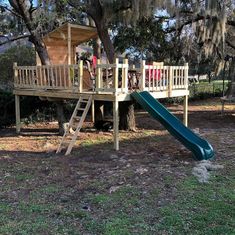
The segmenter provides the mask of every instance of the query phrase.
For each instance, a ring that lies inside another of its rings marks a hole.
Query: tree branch
[[[20,18],[22,18],[21,15],[14,11],[10,9],[6,6],[2,5],[0,5],[0,7],[14,15]]]
[[[219,18],[214,16],[212,17],[209,15],[204,16],[202,15],[197,15],[197,16],[193,18],[186,21],[178,27],[177,28],[175,27],[169,28],[171,29],[166,30],[166,33],[171,33],[177,31],[181,32],[184,27],[184,26],[194,23],[192,22],[197,22],[201,20],[210,19],[215,19]],[[235,28],[235,21],[231,20],[227,20],[226,24],[232,26],[234,26]]]
[[[229,46],[235,50],[235,44],[232,44],[229,40],[225,40],[225,41],[227,44]]]
[[[25,38],[27,38],[31,35],[29,34],[24,34],[26,35],[22,35],[12,38],[10,38],[6,36],[0,36],[6,38],[7,40],[3,42],[0,42],[0,46],[4,45],[10,42],[11,42]]]
[[[227,20],[227,24],[231,26],[234,26],[235,28],[235,21],[231,20]]]

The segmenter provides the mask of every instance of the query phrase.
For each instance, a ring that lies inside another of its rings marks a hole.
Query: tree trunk
[[[134,110],[134,105],[132,101],[128,101],[124,102],[120,102],[119,115],[120,116],[119,129],[122,130],[135,131],[136,129],[135,117]]]
[[[50,64],[50,59],[46,48],[41,38],[38,37],[34,35],[32,35],[29,37],[29,41],[33,43],[35,47],[36,52],[37,52],[39,57],[41,61],[41,64],[44,65],[50,65],[51,63]]]
[[[55,102],[56,106],[57,116],[58,120],[59,130],[59,134],[62,135],[64,134],[65,128],[64,126],[65,120],[64,114],[63,101],[57,101]]]
[[[104,9],[102,9],[102,4],[101,6],[100,1],[95,0],[91,0],[90,3],[90,7],[86,9],[86,13],[94,20],[100,40],[102,41],[106,55],[109,61],[109,63],[114,63],[115,55],[115,50],[112,42],[109,35],[108,31],[108,27],[106,24],[106,19],[104,19]],[[124,130],[135,130],[135,121],[134,110],[134,106],[132,105],[128,102],[121,102],[120,105],[120,128]]]
[[[231,70],[230,71],[230,76],[231,82],[226,93],[227,96],[230,96],[235,97],[235,57],[233,57],[230,65]]]
[[[111,64],[114,62],[115,54],[115,52],[113,44],[111,40],[108,32],[108,28],[104,25],[103,20],[100,22],[95,20],[96,26],[98,33],[99,36],[101,41],[102,41],[104,48],[105,51],[108,59]]]
[[[29,41],[33,43],[35,47],[35,49],[39,56],[42,65],[51,65],[50,60],[46,47],[43,42],[42,37],[37,31],[35,27],[35,25],[32,21],[33,16],[32,11],[28,11],[28,3],[30,3],[30,7],[33,7],[33,1],[16,1],[12,0],[8,2],[10,3],[10,4],[16,12],[20,15],[26,26],[30,34]],[[60,102],[56,104],[57,108],[59,128],[59,132],[62,133],[64,132],[63,124],[65,120],[63,110],[63,104],[64,103]]]
[[[104,119],[104,115],[103,108],[104,102],[100,101],[95,101],[95,122],[99,121]]]
[[[103,44],[109,63],[113,63],[114,61],[115,56],[115,52],[113,44],[111,40],[108,32],[108,28],[105,22],[106,19],[104,19],[104,13],[100,1],[95,0],[91,0],[90,7],[86,9],[86,13],[94,20],[97,30],[99,37]]]

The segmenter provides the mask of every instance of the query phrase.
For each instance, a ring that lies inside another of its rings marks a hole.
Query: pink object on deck
[[[98,57],[94,56],[92,58],[92,68],[95,69],[97,65],[97,58]]]
[[[145,76],[149,79],[147,80],[160,80],[161,76],[161,70],[159,69],[151,69],[150,65],[149,68],[147,71],[147,76]]]

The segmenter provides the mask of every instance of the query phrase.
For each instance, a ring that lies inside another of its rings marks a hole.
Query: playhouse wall
[[[47,49],[51,63],[56,65],[61,64],[68,64],[68,47],[66,46],[47,46]],[[71,54],[71,64],[75,64],[75,55],[76,51],[74,47],[72,47]],[[36,58],[37,65],[41,65],[41,62],[39,57],[37,53]]]

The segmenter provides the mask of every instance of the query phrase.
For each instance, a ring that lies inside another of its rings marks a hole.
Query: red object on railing
[[[161,69],[154,69],[150,68],[153,66],[149,66],[149,68],[150,69],[146,70],[147,75],[146,73],[146,79],[147,77],[149,81],[156,80],[160,80],[161,78]]]
[[[93,70],[96,69],[97,63],[97,58],[98,57],[94,56],[92,58],[92,66]]]

